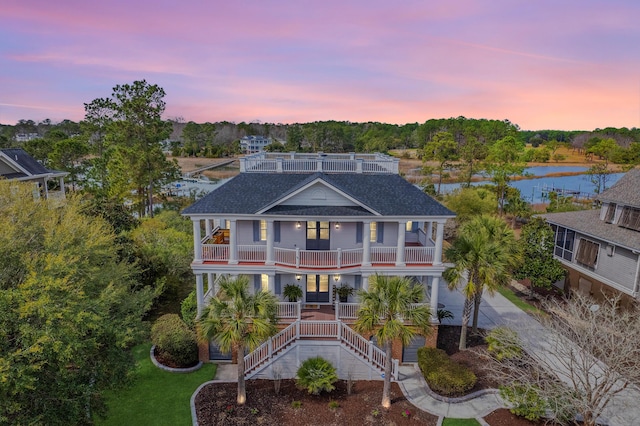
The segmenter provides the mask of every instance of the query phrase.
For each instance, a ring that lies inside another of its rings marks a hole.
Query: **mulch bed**
[[[288,426],[343,425],[437,425],[437,417],[420,410],[407,401],[396,383],[391,384],[391,408],[387,411],[380,407],[383,381],[360,381],[354,382],[352,394],[348,396],[346,381],[335,382],[336,389],[331,392],[318,395],[311,395],[305,390],[298,389],[293,380],[282,380],[279,394],[275,393],[273,381],[263,380],[250,380],[246,382],[247,401],[244,406],[236,406],[237,383],[218,383],[205,386],[198,395],[195,402],[199,424],[207,426],[245,425]],[[334,409],[329,405],[334,400],[340,406]],[[300,401],[299,408],[294,407],[293,401]],[[409,413],[407,417],[402,416],[406,409]]]

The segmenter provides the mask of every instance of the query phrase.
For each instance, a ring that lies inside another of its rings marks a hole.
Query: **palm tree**
[[[486,288],[492,294],[499,286],[507,284],[511,278],[511,272],[518,264],[521,258],[520,251],[513,232],[502,219],[488,215],[481,215],[473,218],[461,226],[457,238],[445,254],[448,261],[453,262],[454,266],[446,270],[443,275],[452,290],[461,285],[465,300],[462,316],[462,326],[459,347],[460,351],[466,349],[467,328],[471,313],[472,305],[474,307],[473,332],[477,333],[478,314],[483,292]]]
[[[205,310],[199,321],[202,337],[208,341],[212,339],[217,343],[222,351],[227,353],[233,351],[237,353],[238,375],[238,389],[237,402],[240,406],[246,402],[246,393],[244,377],[245,370],[244,357],[245,348],[253,350],[268,338],[276,333],[276,299],[272,294],[261,290],[252,295],[249,290],[249,279],[246,275],[235,278],[224,277],[220,283],[220,289],[216,297],[211,299],[210,304]]]
[[[425,335],[431,332],[430,324],[430,308],[426,305],[417,306],[412,304],[424,302],[424,290],[422,286],[415,284],[409,279],[405,277],[389,277],[376,275],[370,284],[369,291],[359,291],[360,304],[354,329],[360,333],[374,333],[379,344],[383,345],[386,355],[384,370],[384,379],[382,405],[386,409],[390,408],[390,383],[392,371],[391,347],[393,339],[398,339],[406,346],[416,334]]]

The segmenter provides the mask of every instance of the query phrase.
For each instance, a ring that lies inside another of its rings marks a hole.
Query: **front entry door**
[[[308,221],[307,223],[306,250],[330,250],[329,231],[329,222],[321,221]]]
[[[329,275],[307,275],[306,294],[306,303],[325,303],[329,302]]]

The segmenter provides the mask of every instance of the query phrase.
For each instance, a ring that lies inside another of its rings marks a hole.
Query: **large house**
[[[622,304],[627,304],[640,299],[640,169],[636,168],[628,172],[615,184],[596,197],[601,204],[601,209],[548,214],[543,216],[555,231],[555,256],[568,271],[567,284],[574,290],[586,295],[600,297],[604,294],[612,295],[618,293],[622,294]]]
[[[289,344],[279,343],[281,338],[272,339],[264,348],[246,356],[248,377],[252,377],[254,365],[266,365],[264,357],[277,358],[278,351],[289,350],[288,357],[281,354],[280,377],[295,376],[295,370],[286,371],[306,356],[320,353],[342,365],[338,370],[350,375],[368,362],[380,364],[379,351],[367,336],[359,336],[348,326],[353,322],[358,305],[356,292],[343,303],[336,295],[337,287],[348,286],[355,290],[368,288],[369,279],[375,275],[406,276],[423,285],[432,310],[433,323],[437,325],[438,285],[444,268],[442,257],[444,224],[447,219],[454,217],[453,213],[399,175],[397,159],[381,154],[331,154],[269,153],[264,152],[240,158],[240,174],[183,211],[193,221],[194,257],[192,268],[196,276],[197,305],[199,314],[216,290],[216,280],[223,275],[250,275],[254,289],[268,290],[280,299],[278,314],[282,332],[297,337],[285,337]],[[302,288],[302,300],[296,303],[284,300],[283,290],[286,285],[296,285]],[[394,348],[394,358],[407,361],[409,357],[415,357],[415,349],[400,348]],[[369,365],[360,374],[370,378],[377,370]],[[212,344],[210,357],[220,356]],[[291,354],[291,341],[298,348]],[[416,342],[416,347],[426,343],[423,339]],[[316,338],[307,341],[300,337]]]
[[[69,174],[66,172],[51,170],[46,168],[24,150],[20,148],[11,148],[9,149],[0,149],[0,178],[28,182],[33,182],[38,190],[35,194],[42,195],[46,198],[55,197],[65,197],[64,177]],[[51,192],[48,188],[48,181],[56,180],[59,189]]]
[[[240,145],[241,149],[244,154],[249,154],[256,153],[264,151],[264,148],[272,143],[273,141],[270,137],[256,136],[252,135],[250,136],[245,136],[240,139]]]

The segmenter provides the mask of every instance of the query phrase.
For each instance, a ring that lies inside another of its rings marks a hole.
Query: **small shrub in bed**
[[[297,382],[298,387],[305,389],[311,394],[317,395],[323,391],[329,392],[335,389],[334,383],[338,380],[336,370],[330,362],[320,357],[315,357],[305,360],[297,372]]]
[[[171,362],[177,367],[189,367],[195,365],[198,360],[198,350],[196,336],[194,332],[183,322],[177,314],[166,314],[157,319],[151,330],[151,339],[159,356],[167,362]]]
[[[499,361],[506,359],[516,359],[522,357],[523,354],[521,342],[516,331],[504,326],[500,326],[495,328],[489,332],[485,339],[488,345],[488,352],[492,355]]]
[[[427,383],[432,390],[442,395],[454,395],[463,393],[473,388],[476,384],[477,378],[473,372],[464,366],[454,362],[448,356],[445,351],[440,349],[423,347],[418,350],[418,363]]]

